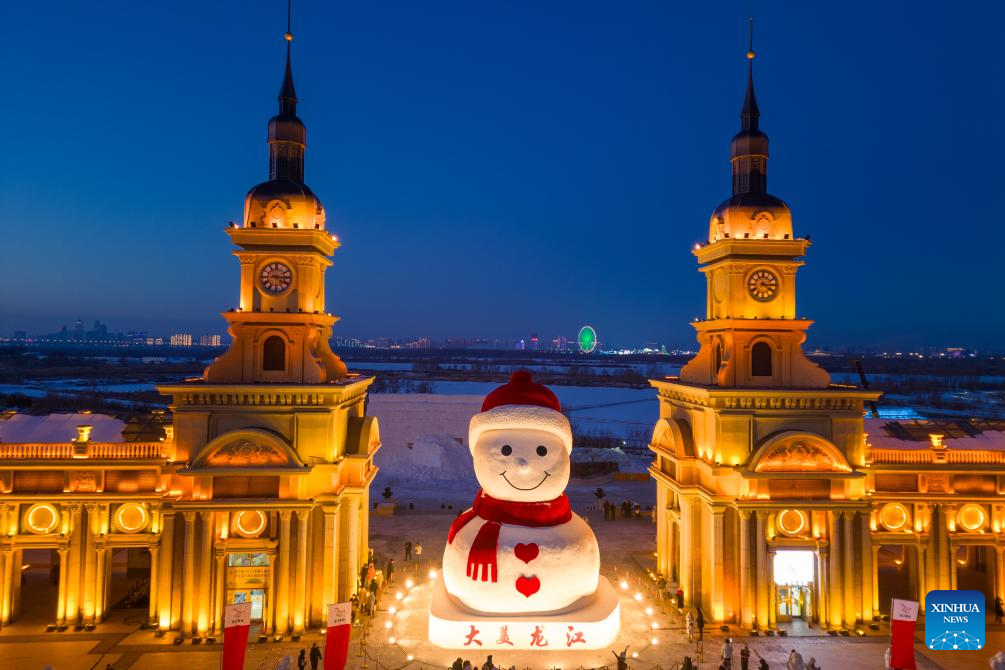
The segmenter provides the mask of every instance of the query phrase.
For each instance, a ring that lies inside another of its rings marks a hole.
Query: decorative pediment
[[[193,462],[191,469],[226,468],[298,469],[304,467],[292,446],[282,436],[263,429],[243,429],[220,435],[203,447]]]
[[[691,457],[695,456],[691,427],[686,421],[670,418],[663,418],[658,421],[654,429],[651,445],[654,451],[659,450],[667,452],[679,458]]]
[[[850,473],[852,469],[845,457],[837,447],[819,435],[798,431],[785,431],[768,437],[751,457],[748,468],[754,472],[785,473]]]

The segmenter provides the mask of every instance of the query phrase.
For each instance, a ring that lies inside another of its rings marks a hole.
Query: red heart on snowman
[[[535,543],[526,544],[522,543],[517,543],[514,548],[514,553],[517,558],[526,563],[528,563],[535,559],[539,554],[539,546]]]
[[[515,585],[517,590],[526,597],[528,598],[540,589],[540,580],[535,576],[528,577],[521,575],[516,581]]]

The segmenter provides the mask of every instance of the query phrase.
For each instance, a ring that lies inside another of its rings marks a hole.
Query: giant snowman
[[[607,580],[599,575],[600,559],[596,538],[587,523],[572,511],[565,490],[570,476],[571,428],[553,391],[533,381],[529,372],[519,371],[505,384],[490,392],[469,425],[469,444],[480,489],[471,508],[460,514],[450,527],[443,559],[442,577],[435,585],[430,609],[429,632],[431,642],[441,647],[484,649],[592,649],[608,647],[619,631],[620,617],[618,598]]]

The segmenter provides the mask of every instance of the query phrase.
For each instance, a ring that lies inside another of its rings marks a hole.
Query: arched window
[[[274,335],[269,337],[263,342],[262,367],[264,371],[284,371],[286,368],[286,346],[284,340],[280,336]]]
[[[755,343],[751,350],[751,375],[755,377],[769,377],[773,375],[772,347],[769,343],[763,341]]]

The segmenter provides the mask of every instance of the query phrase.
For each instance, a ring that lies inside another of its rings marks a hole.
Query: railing
[[[871,453],[873,464],[932,464],[937,463],[960,464],[994,464],[1005,465],[1005,452],[1001,451],[975,450],[955,450],[951,449],[937,450],[928,448],[913,450],[885,449],[873,449]]]
[[[72,443],[22,443],[10,444],[0,443],[0,460],[60,460],[83,459],[116,459],[127,460],[160,459],[163,455],[161,442],[113,443],[88,442],[79,445]]]

